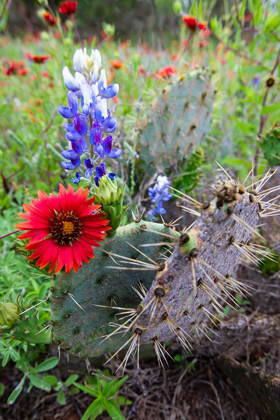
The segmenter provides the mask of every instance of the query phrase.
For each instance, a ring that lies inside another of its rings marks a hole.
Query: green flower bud
[[[46,7],[47,5],[48,7],[48,0],[37,0],[39,4]]]
[[[68,29],[72,29],[74,26],[74,24],[72,20],[67,20],[66,23],[66,25]]]
[[[115,26],[113,24],[109,24],[105,22],[103,22],[102,25],[103,30],[106,34],[108,36],[113,36],[115,33]]]
[[[43,31],[42,31],[40,35],[42,41],[49,41],[50,37],[48,33],[49,32]]]
[[[65,46],[69,46],[73,43],[72,42],[69,38],[65,38],[63,41],[63,43]]]
[[[110,225],[112,228],[112,230],[108,231],[107,235],[112,236],[114,235],[121,222],[123,213],[124,212],[123,203],[125,183],[116,178],[112,181],[108,176],[104,176],[99,179],[99,187],[94,186],[92,192],[93,196],[95,196],[95,204],[101,204],[103,212],[105,213],[107,217],[110,221]]]
[[[180,13],[182,11],[183,7],[182,1],[180,0],[175,0],[172,6],[174,13]]]
[[[19,320],[19,308],[17,304],[10,302],[0,302],[0,324],[1,328],[6,328],[10,327],[14,324]]]

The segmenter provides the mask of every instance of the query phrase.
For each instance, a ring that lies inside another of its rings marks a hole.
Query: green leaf
[[[198,16],[197,16],[199,20],[201,20],[203,16],[202,7],[202,0],[200,0],[198,6]]]
[[[264,32],[268,32],[277,29],[280,24],[280,16],[276,15],[272,15],[274,16],[268,16],[265,22]]]
[[[58,384],[58,380],[55,376],[51,375],[46,375],[48,376],[44,376],[43,379],[44,382],[54,387],[55,386]]]
[[[36,368],[35,366],[34,371],[38,373],[39,372],[43,372],[52,369],[58,364],[59,360],[57,357],[52,357],[39,364]]]
[[[70,392],[71,395],[75,395],[79,393],[80,392],[79,389],[78,389],[75,387],[71,389]]]
[[[98,397],[98,392],[94,391],[94,390],[87,387],[78,383],[74,382],[73,385],[74,385],[78,388],[84,392],[92,395],[96,397]]]
[[[10,395],[7,401],[9,405],[10,404],[13,404],[17,398],[20,394],[23,388],[23,386],[25,382],[26,375],[24,375],[20,382]]]
[[[51,386],[47,383],[44,383],[43,378],[38,376],[32,375],[28,375],[28,377],[33,386],[35,386],[35,387],[43,390],[49,392],[51,390]]]
[[[79,375],[75,374],[71,374],[73,375],[70,375],[68,379],[65,382],[65,386],[67,386],[67,387],[71,385],[78,379]]]
[[[81,420],[86,420],[90,417],[91,420],[93,420],[104,411],[105,408],[103,403],[101,399],[97,398],[88,408],[84,414]]]
[[[57,396],[57,400],[60,405],[65,405],[66,403],[66,398],[63,390],[61,389],[58,394]]]
[[[128,376],[125,376],[125,377],[119,380],[116,379],[109,382],[104,386],[102,393],[104,397],[108,399],[111,397],[112,397],[117,394],[117,393],[120,388],[128,378]]]
[[[8,9],[6,8],[3,14],[2,18],[0,22],[0,31],[3,31],[5,29],[8,19]]]
[[[276,102],[270,105],[264,106],[262,109],[262,115],[278,111],[280,111],[280,101],[278,102]]]
[[[118,405],[131,405],[132,403],[132,401],[128,399],[127,399],[123,396],[119,396],[118,395],[117,400]]]
[[[2,396],[4,394],[5,390],[5,385],[1,383],[0,384],[0,396]]]
[[[7,352],[6,350],[6,352],[3,358],[2,363],[2,367],[5,367],[9,360],[10,355],[8,350]]]
[[[112,420],[125,420],[125,419],[119,407],[116,402],[117,401],[102,399],[103,403],[109,415],[111,416]]]
[[[242,3],[241,8],[240,6],[238,18],[241,20],[243,19],[245,11],[246,4],[246,0],[243,0]]]

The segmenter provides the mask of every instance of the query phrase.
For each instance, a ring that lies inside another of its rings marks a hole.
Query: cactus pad
[[[139,150],[141,160],[145,166],[145,172],[150,167],[154,169],[155,164],[158,172],[165,171],[165,169],[170,167],[186,155],[191,148],[201,143],[205,137],[208,131],[210,126],[213,96],[212,88],[210,82],[206,73],[197,72],[193,77],[188,76],[184,79],[170,84],[166,87],[153,103],[148,122],[146,126],[142,129],[139,139]]]

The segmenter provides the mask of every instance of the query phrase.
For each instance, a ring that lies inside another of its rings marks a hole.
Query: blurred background
[[[176,9],[180,3],[186,11],[191,4],[192,0],[177,1],[167,0],[79,0],[77,18],[78,29],[83,37],[95,34],[99,34],[102,29],[102,22],[116,25],[116,37],[124,39],[128,37],[137,42],[140,40],[149,40],[153,36],[164,34],[165,37],[171,33],[173,37],[179,37],[179,32],[178,19],[175,13]],[[37,0],[14,0],[11,5],[10,9],[9,22],[10,33],[18,35],[27,31],[36,31],[41,30],[44,26],[41,19],[34,13],[39,7],[39,3],[44,4],[44,0],[38,2]],[[210,8],[213,15],[222,15],[224,8],[224,0],[203,0],[204,11]],[[50,0],[49,4],[53,10],[57,10],[61,0]]]

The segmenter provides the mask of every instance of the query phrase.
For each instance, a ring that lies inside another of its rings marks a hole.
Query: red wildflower
[[[146,73],[146,71],[144,65],[140,65],[139,69],[138,70],[138,77]]]
[[[182,18],[183,22],[187,25],[189,29],[194,30],[196,29],[197,25],[197,20],[194,16],[190,15],[183,15]]]
[[[156,72],[157,79],[162,78],[169,78],[173,76],[177,71],[177,69],[176,67],[172,65],[167,65],[169,66],[166,66]]]
[[[27,59],[36,63],[39,64],[43,63],[51,58],[51,56],[50,55],[42,56],[36,56],[30,53],[24,53],[24,55]]]
[[[53,27],[57,25],[57,18],[50,13],[51,12],[45,11],[42,14],[43,19],[44,17],[45,22],[48,26]]]
[[[78,2],[76,1],[65,1],[67,2],[63,2],[60,4],[60,8],[58,9],[60,13],[65,15],[67,16],[71,16],[75,15],[77,7]]]
[[[201,30],[205,31],[207,28],[207,22],[205,21],[201,21],[203,22],[198,22],[198,29]]]
[[[34,251],[28,258],[28,260],[38,259],[35,265],[42,269],[50,264],[49,273],[55,268],[55,273],[59,273],[65,265],[65,273],[69,273],[73,268],[76,273],[83,264],[83,261],[88,263],[90,258],[94,258],[92,246],[101,246],[98,242],[103,240],[105,236],[105,231],[112,229],[108,226],[109,220],[104,219],[100,211],[101,205],[92,205],[94,198],[88,199],[88,189],[79,188],[75,193],[72,186],[69,183],[67,191],[60,183],[59,195],[50,194],[50,196],[41,191],[38,191],[38,199],[33,199],[31,204],[24,204],[23,206],[27,213],[19,213],[19,216],[27,220],[16,225],[16,229],[28,231],[18,237],[21,239],[30,239],[29,243],[24,249]]]
[[[206,40],[201,40],[203,41],[199,42],[199,48],[203,48],[207,46],[208,45],[208,41]]]
[[[179,54],[174,54],[176,53],[172,54],[171,55],[170,57],[172,61],[174,61],[178,60],[179,56]]]
[[[51,79],[52,77],[48,71],[44,71],[43,73],[42,71],[42,77],[49,78]]]
[[[8,76],[14,75],[23,76],[28,74],[29,72],[30,71],[26,68],[25,67],[25,63],[21,61],[15,61],[7,59],[7,60],[5,63],[6,67],[4,68],[3,69],[3,73]]]
[[[113,59],[109,61],[111,66],[112,67],[116,69],[119,69],[124,67],[124,63],[122,62],[118,59],[114,60]]]
[[[211,33],[211,30],[207,28],[203,33],[204,38],[205,37],[209,37]]]
[[[246,14],[245,14],[244,18],[244,22],[247,22],[251,20],[253,16],[250,12]]]

